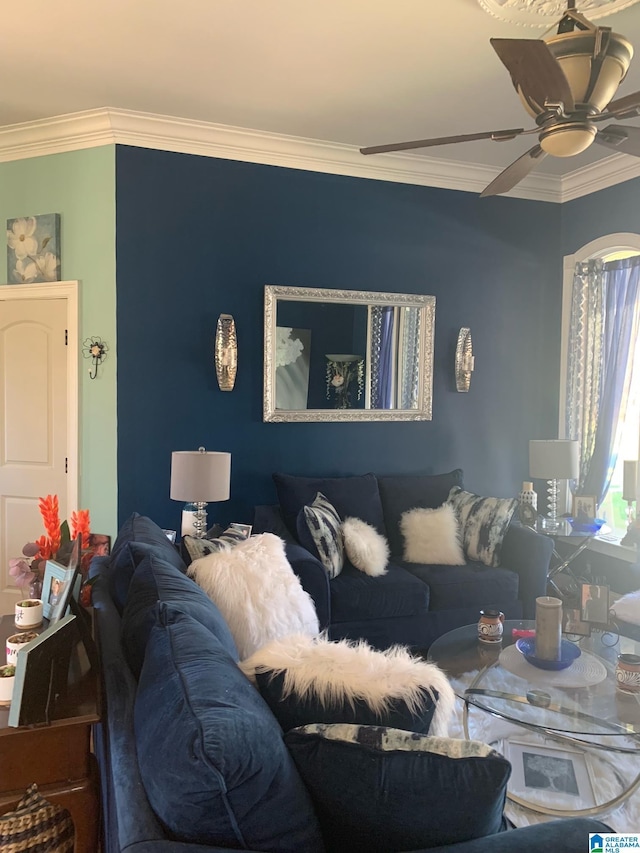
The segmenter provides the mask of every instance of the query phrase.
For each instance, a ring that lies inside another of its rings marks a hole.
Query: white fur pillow
[[[610,608],[610,612],[613,617],[634,625],[640,625],[640,590],[627,594],[616,600]]]
[[[437,509],[417,508],[407,511],[401,516],[400,528],[404,538],[404,561],[427,564],[462,565],[466,563],[460,540],[460,533],[455,511],[451,505],[445,504]]]
[[[325,707],[353,704],[357,700],[363,701],[371,710],[379,714],[387,711],[394,700],[402,700],[413,713],[418,713],[424,705],[425,691],[434,699],[434,689],[438,694],[436,709],[429,730],[429,735],[446,736],[454,710],[455,694],[446,676],[435,664],[413,657],[405,646],[394,646],[383,651],[376,650],[363,641],[329,641],[324,634],[315,638],[305,635],[291,636],[272,642],[241,663],[240,667],[250,679],[258,673],[284,673],[282,696],[294,695],[298,700],[310,699]]]
[[[319,624],[312,599],[304,590],[286,558],[284,541],[275,535],[264,532],[240,543],[231,550],[213,553],[194,561],[188,568],[188,573],[214,602],[225,619],[236,643],[240,659],[246,658],[258,649],[273,640],[295,632],[313,636],[319,634]]]
[[[373,526],[357,518],[346,518],[342,525],[342,531],[346,553],[349,560],[357,569],[370,576],[377,576],[385,574],[389,558],[389,548],[386,538],[379,533]]]

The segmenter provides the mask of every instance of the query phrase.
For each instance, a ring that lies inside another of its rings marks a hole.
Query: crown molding
[[[402,153],[384,154],[364,157],[355,146],[174,117],[110,108],[102,108],[0,127],[0,163],[102,146],[117,144],[363,178],[478,193],[499,174],[500,169],[483,165]],[[563,178],[543,173],[529,175],[505,196],[561,203],[630,179],[640,175],[640,160],[621,154],[615,154],[590,166],[576,170]]]

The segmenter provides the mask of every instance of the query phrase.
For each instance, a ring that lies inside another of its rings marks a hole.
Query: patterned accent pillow
[[[352,853],[389,853],[443,846],[495,834],[504,828],[503,812],[511,766],[505,758],[484,743],[431,736],[387,727],[315,723],[291,730],[285,734],[284,739],[313,800],[328,850],[348,850]]]
[[[323,564],[330,579],[337,577],[342,570],[344,563],[344,545],[341,527],[341,520],[335,508],[322,493],[318,492],[312,504],[303,507],[297,518],[297,531],[299,540],[302,545],[318,557]]]
[[[503,499],[491,497],[483,497],[466,491],[456,486],[450,492],[448,500],[456,512],[462,535],[463,548],[468,558],[479,561],[490,567],[498,567],[500,562],[502,543],[513,515],[518,506],[518,499]]]
[[[190,562],[192,562],[204,556],[222,551],[228,551],[247,538],[244,532],[231,527],[229,527],[217,538],[209,539],[203,536],[202,538],[186,535],[182,538],[182,543]]]

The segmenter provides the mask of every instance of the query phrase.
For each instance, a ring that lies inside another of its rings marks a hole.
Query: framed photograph
[[[247,539],[251,536],[252,529],[252,525],[240,523],[230,523],[229,527],[240,532],[244,534],[244,538]]]
[[[52,560],[46,560],[42,591],[43,615],[49,621],[49,625],[53,624],[66,614],[73,588],[79,571],[81,539],[77,538],[74,543],[68,565],[64,566]]]
[[[162,531],[166,536],[171,543],[175,544],[177,532],[176,530],[164,529],[162,529]]]
[[[111,551],[111,538],[109,535],[96,533],[91,533],[89,536],[89,550],[93,556],[109,556]]]
[[[590,622],[582,621],[580,608],[571,609],[569,608],[563,608],[563,631],[565,634],[589,637],[591,633],[591,627]]]
[[[597,509],[596,496],[578,495],[573,496],[572,514],[573,518],[577,520],[588,518],[589,519],[595,519]]]
[[[18,653],[13,694],[8,719],[9,726],[23,726],[49,723],[54,712],[57,701],[64,698],[67,689],[71,652],[74,644],[77,640],[76,617],[69,615],[52,624],[35,638],[21,647]]]
[[[571,805],[575,808],[595,807],[595,800],[585,754],[581,751],[524,741],[510,739],[505,742],[506,756],[512,765],[512,775],[509,788],[512,793],[531,799],[538,793],[539,800],[553,798],[554,807],[565,808]]]
[[[585,622],[607,625],[609,621],[609,587],[605,585],[583,583],[581,586],[581,619]]]

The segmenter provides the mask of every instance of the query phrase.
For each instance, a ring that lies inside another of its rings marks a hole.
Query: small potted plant
[[[17,633],[8,637],[6,643],[6,663],[10,665],[16,665],[17,661],[17,655],[20,648],[25,644],[37,638],[38,634],[34,631],[29,631],[27,632]]]
[[[43,618],[43,604],[41,599],[24,599],[16,603],[15,608],[15,626],[24,630],[38,627],[42,624]]]
[[[15,666],[11,665],[0,666],[0,705],[7,705],[11,703],[15,678]]]

